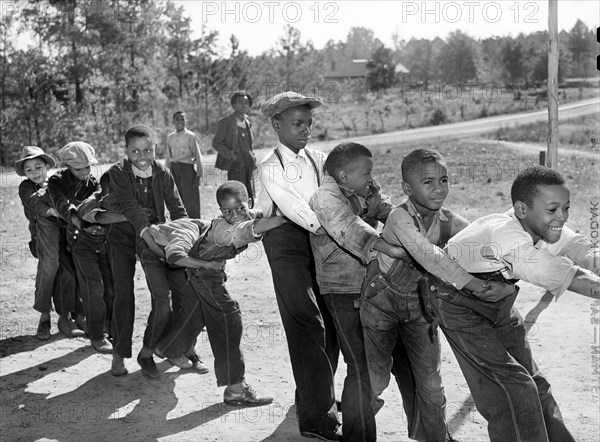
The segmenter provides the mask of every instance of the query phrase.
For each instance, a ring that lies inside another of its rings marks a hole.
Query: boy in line
[[[217,189],[216,197],[223,217],[210,221],[195,219],[182,219],[150,227],[151,238],[161,249],[168,264],[186,269],[193,292],[183,299],[180,311],[176,312],[170,331],[159,343],[160,352],[170,359],[176,357],[195,344],[196,338],[205,324],[215,360],[215,372],[218,386],[225,386],[224,399],[226,404],[256,406],[271,403],[273,398],[259,396],[245,381],[245,364],[241,349],[242,325],[242,315],[238,302],[232,299],[226,288],[225,260],[233,258],[246,249],[249,243],[259,241],[264,233],[285,223],[284,217],[259,218],[260,214],[249,209],[250,200],[245,186],[239,181],[227,181]]]
[[[376,441],[375,414],[382,404],[376,404],[371,389],[358,308],[366,266],[376,255],[376,250],[395,256],[402,248],[392,246],[380,238],[376,228],[379,222],[385,222],[393,207],[388,196],[382,194],[379,184],[374,181],[371,174],[373,163],[372,154],[365,146],[350,142],[337,145],[329,154],[325,162],[326,175],[321,185],[312,196],[310,205],[327,235],[311,234],[311,243],[315,260],[316,274],[319,289],[332,316],[340,344],[348,369],[342,394],[343,425],[342,432],[345,441]]]
[[[260,165],[261,192],[258,201],[263,213],[270,215],[283,215],[290,221],[268,232],[264,237],[263,242],[272,274],[276,297],[287,340],[296,388],[297,417],[301,435],[308,437],[318,437],[327,440],[338,440],[339,423],[335,401],[333,376],[337,367],[339,348],[332,319],[318,290],[309,233],[324,232],[315,214],[308,203],[319,185],[325,159],[324,154],[306,148],[312,128],[312,109],[323,104],[319,100],[289,91],[273,96],[263,104],[262,111],[270,120],[279,140],[277,146],[265,156]]]
[[[176,130],[167,135],[166,158],[165,166],[170,170],[185,208],[189,216],[193,218],[200,218],[200,208],[201,208],[199,188],[200,182],[203,172],[201,151],[195,133],[186,128],[186,114],[182,111],[178,111],[173,114],[173,123]]]
[[[149,238],[148,226],[166,221],[165,208],[169,211],[172,220],[188,216],[178,194],[173,178],[169,170],[155,161],[156,138],[149,126],[137,125],[129,128],[125,134],[125,140],[127,157],[114,164],[108,171],[111,189],[119,203],[127,222],[111,224],[107,235],[113,277],[116,283],[112,322],[113,352],[111,374],[118,376],[128,374],[123,359],[131,357],[133,328],[135,311],[134,278],[137,251],[146,276],[152,299],[152,306],[144,336],[142,349],[137,359],[142,369],[142,375],[150,380],[159,379],[160,375],[152,357],[155,346],[171,324],[171,287],[186,290],[188,286],[184,284],[170,283],[165,277],[164,264],[148,247],[142,239]],[[185,295],[173,289],[173,297]]]
[[[77,276],[79,292],[83,303],[83,313],[89,313],[90,303],[88,288],[81,273],[81,269],[72,250],[74,236],[78,234],[82,227],[81,220],[77,214],[77,206],[96,191],[99,187],[99,182],[91,173],[91,165],[96,165],[95,150],[91,145],[82,141],[74,141],[67,144],[58,151],[59,160],[66,167],[60,170],[48,180],[48,190],[54,206],[59,216],[66,221],[67,225],[65,229],[67,243],[77,270]],[[88,331],[87,317],[84,321],[83,314],[74,319],[82,329]]]
[[[78,292],[76,272],[72,259],[67,249],[65,230],[66,223],[60,219],[47,190],[47,175],[50,168],[55,166],[55,160],[40,148],[35,146],[25,146],[22,151],[21,158],[15,162],[15,171],[17,175],[26,177],[19,186],[19,193],[29,225],[31,240],[29,244],[31,252],[38,260],[35,288],[34,309],[41,313],[36,335],[39,340],[46,340],[50,338],[51,323],[50,316],[53,300],[55,310],[59,315],[58,328],[67,337],[83,336],[83,331],[76,328],[68,313],[75,315],[82,310]]]
[[[495,302],[486,296],[474,297],[471,292],[436,282],[432,287],[436,297],[434,307],[442,328],[458,360],[478,410],[488,422],[488,432],[491,441],[536,441],[568,442],[574,440],[564,423],[558,406],[551,392],[550,385],[534,361],[520,314],[513,305],[518,291],[517,286],[511,295]],[[570,193],[563,177],[556,171],[540,166],[524,168],[516,177],[511,188],[512,209],[502,214],[493,214],[478,219],[450,240],[447,247],[448,254],[468,271],[480,277],[513,282],[519,279],[542,287],[557,298],[567,290],[597,299],[600,297],[600,249],[584,236],[575,233],[565,225],[569,217]],[[498,308],[490,312],[490,306],[498,303]]]
[[[82,289],[86,294],[86,316],[88,328],[88,334],[93,348],[100,353],[112,353],[113,348],[108,339],[111,327],[112,313],[114,298],[114,283],[109,258],[106,236],[108,224],[127,221],[114,197],[110,192],[109,177],[106,172],[100,179],[101,189],[95,192],[77,207],[77,213],[81,221],[81,228],[74,231],[70,238],[70,243],[75,262],[78,268]]]
[[[431,317],[427,307],[428,303],[419,290],[419,281],[426,270],[460,289],[464,287],[479,293],[489,290],[510,290],[510,286],[496,283],[494,287],[485,286],[484,281],[471,276],[440,249],[450,237],[466,227],[468,221],[442,206],[449,192],[447,171],[443,158],[435,151],[418,149],[409,153],[401,163],[402,187],[408,199],[390,213],[381,235],[385,241],[401,247],[402,252],[397,258],[381,252],[370,264],[365,282],[360,314],[365,336],[365,348],[374,395],[379,396],[389,384],[391,369],[401,355],[396,355],[395,348],[404,348],[412,370],[411,379],[404,379],[394,370],[404,401],[404,405],[408,419],[409,437],[430,442],[441,442],[451,440],[445,419],[446,400],[441,377],[441,347],[437,334],[432,333]]]

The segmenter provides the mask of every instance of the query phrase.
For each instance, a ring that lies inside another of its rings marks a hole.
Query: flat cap
[[[274,96],[265,102],[261,108],[263,114],[269,118],[272,118],[276,115],[290,108],[304,105],[308,105],[312,109],[321,106],[323,103],[315,97],[307,97],[292,91],[287,91]]]
[[[63,164],[68,165],[76,169],[81,169],[93,164],[97,164],[98,162],[95,157],[95,149],[87,143],[80,141],[75,141],[69,143],[58,151],[58,155],[60,160]]]

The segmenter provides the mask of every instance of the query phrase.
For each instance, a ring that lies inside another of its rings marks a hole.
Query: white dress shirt
[[[318,177],[323,177],[323,168],[326,155],[317,151],[306,149],[300,149],[298,154],[279,142],[275,148],[281,153],[284,168],[273,150],[268,153],[259,165],[257,172],[261,183],[261,189],[258,199],[258,204],[265,216],[270,216],[273,211],[273,203],[277,206],[277,215],[282,215],[308,231],[315,233],[320,227],[319,221],[309,205],[310,198],[319,186]],[[308,157],[306,152],[307,150],[319,170],[315,171],[312,163]]]

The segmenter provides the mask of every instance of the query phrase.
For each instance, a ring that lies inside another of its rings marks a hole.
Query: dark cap
[[[264,115],[271,119],[276,115],[290,108],[306,105],[313,109],[322,105],[323,103],[315,97],[307,97],[292,91],[287,91],[274,96],[268,100],[262,105],[261,109]]]

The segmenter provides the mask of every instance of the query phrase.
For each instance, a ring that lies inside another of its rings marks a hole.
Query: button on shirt
[[[276,148],[281,153],[284,168],[276,155],[272,150],[259,165],[259,172],[262,189],[258,198],[258,203],[266,217],[273,213],[273,202],[277,207],[277,215],[283,215],[301,227],[311,232],[315,233],[321,226],[315,214],[309,206],[310,199],[319,186],[318,177],[323,175],[323,167],[326,157],[323,153],[311,150],[302,149],[296,154],[282,143],[278,143]],[[307,155],[307,150],[319,170],[318,175]]]
[[[596,273],[600,270],[600,250],[585,237],[574,232],[565,226],[558,242],[551,243],[541,240],[534,244],[531,235],[525,231],[511,209],[503,214],[493,214],[478,219],[449,241],[447,251],[461,266],[470,272],[489,272],[500,271],[508,279],[517,278],[541,287],[557,297],[567,290],[580,266]]]

